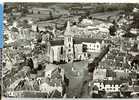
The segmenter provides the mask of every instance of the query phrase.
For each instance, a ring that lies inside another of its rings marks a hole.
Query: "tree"
[[[132,11],[135,5],[130,3],[129,3],[125,5],[127,6],[124,7],[124,11],[127,13],[133,12]]]
[[[38,32],[40,32],[39,29],[38,25],[36,28],[37,33]]]
[[[87,45],[83,44],[83,52],[87,52]]]
[[[133,68],[134,66],[136,70],[137,69],[139,65],[139,55],[136,55],[131,63],[131,65]]]
[[[38,14],[40,14],[40,11],[38,11]]]
[[[51,19],[53,19],[53,16],[52,11],[49,11],[50,20]]]
[[[27,65],[32,69],[34,69],[34,64],[32,58],[28,58],[30,59],[27,59]]]
[[[37,42],[40,43],[42,42],[42,35],[39,33],[37,37]]]
[[[28,24],[28,20],[23,20],[24,25],[27,25]]]
[[[4,34],[4,39],[6,42],[9,38],[7,34]]]
[[[22,8],[21,15],[24,16],[28,13],[29,13],[28,8],[24,8],[26,7]]]
[[[79,23],[83,20],[83,16],[82,16],[78,18],[78,23]]]
[[[87,11],[85,16],[87,17],[90,16],[90,11]]]
[[[111,36],[115,36],[116,34],[115,35],[116,30],[117,30],[115,25],[111,26],[109,28],[109,33]]]
[[[129,88],[127,84],[123,84],[120,88],[120,91],[122,95],[126,98],[131,97],[131,94],[130,96],[131,92],[127,90],[129,89]]]
[[[92,87],[91,93],[91,97],[94,98],[100,98],[99,92],[98,94],[97,92],[99,89],[96,85]]]
[[[139,12],[135,12],[134,14],[133,12],[133,23],[132,24],[134,28],[139,28]]]
[[[105,89],[102,90],[98,92],[98,93],[100,97],[100,98],[104,98],[106,94],[106,93]]]

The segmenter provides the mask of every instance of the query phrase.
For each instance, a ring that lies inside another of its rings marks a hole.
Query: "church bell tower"
[[[64,35],[64,40],[65,54],[65,61],[68,62],[73,62],[74,57],[73,54],[73,38],[71,32],[70,23],[68,20],[67,25]]]

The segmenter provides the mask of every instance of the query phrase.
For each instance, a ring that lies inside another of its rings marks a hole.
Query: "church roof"
[[[103,41],[100,39],[86,38],[75,38],[73,40],[75,45],[76,44],[81,44],[82,42],[93,43],[99,42],[100,43]],[[64,45],[64,40],[54,40],[50,41],[51,46],[53,46]]]
[[[52,40],[54,41],[50,41],[51,46],[64,45],[64,40]]]
[[[71,22],[67,21],[67,25],[64,33],[65,37],[67,35],[71,35],[71,30],[70,23]]]

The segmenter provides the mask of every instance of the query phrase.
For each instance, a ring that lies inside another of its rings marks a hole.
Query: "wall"
[[[105,89],[106,92],[115,92],[119,91],[119,85],[116,84],[116,85],[111,84],[113,85],[108,84],[104,85],[105,84],[97,82],[93,84],[96,85],[99,89],[100,90]]]
[[[93,77],[94,75],[93,80],[99,79],[100,80],[104,80],[102,79],[106,78],[106,69],[95,69],[93,75]]]
[[[84,56],[82,50],[82,44],[74,44],[74,48],[75,52],[74,50],[75,54],[75,59],[78,60],[83,60]]]

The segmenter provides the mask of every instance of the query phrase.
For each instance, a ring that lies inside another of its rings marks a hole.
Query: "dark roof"
[[[139,50],[137,46],[139,45],[137,44],[133,44],[135,45],[131,47],[130,51],[137,52],[139,52]]]
[[[32,91],[30,90],[34,91],[34,89],[28,81],[24,80],[22,81],[20,81],[20,82],[15,89],[15,90],[19,91],[17,90],[27,90]]]
[[[106,77],[116,77],[116,73],[109,69],[107,69],[106,73]]]
[[[119,80],[104,80],[103,84],[108,85],[108,84],[113,85],[119,85],[123,82]]]
[[[64,45],[64,40],[52,40],[54,41],[50,41],[51,46],[62,45]]]
[[[12,27],[11,31],[14,32],[19,32],[17,28],[16,27]]]
[[[134,92],[139,92],[139,86],[134,86],[133,89],[134,87]]]
[[[100,39],[87,38],[74,38],[73,42],[74,40],[74,44],[79,44],[83,42],[94,43],[98,41],[98,42],[102,42],[102,40]]]
[[[123,35],[122,36],[122,37],[129,38],[134,38],[138,36],[135,34],[133,34],[129,32]]]
[[[102,40],[100,39],[86,38],[74,38],[73,40],[75,45],[76,44],[81,44],[83,42],[94,43],[98,41],[98,42],[102,42]],[[62,45],[64,45],[64,40],[54,40],[50,41],[51,46]]]
[[[123,56],[121,57],[126,56],[126,53],[119,52],[118,55],[119,56]]]
[[[135,60],[139,60],[139,54],[134,57]]]
[[[31,25],[26,24],[26,25],[21,26],[25,29],[28,28],[31,28]]]

